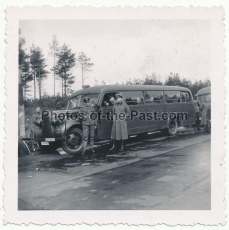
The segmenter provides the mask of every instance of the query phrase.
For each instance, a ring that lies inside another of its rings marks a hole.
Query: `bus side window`
[[[189,92],[181,92],[181,94],[182,102],[187,103],[187,102],[191,102],[191,96]]]
[[[164,91],[165,97],[165,101],[168,103],[179,103],[180,101],[180,92],[178,91]]]
[[[129,105],[139,105],[144,104],[143,95],[143,91],[122,91],[121,93],[123,96],[124,101]]]
[[[150,104],[163,103],[163,91],[145,91],[145,100],[146,104]]]

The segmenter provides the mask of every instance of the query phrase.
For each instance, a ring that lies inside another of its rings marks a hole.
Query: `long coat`
[[[210,118],[210,103],[206,102],[202,102],[200,106],[201,116],[201,124],[199,124],[204,126],[208,125],[208,121]]]
[[[128,115],[130,114],[130,110],[128,106],[124,101],[122,104],[114,104],[113,109],[114,116],[113,117],[113,123],[111,135],[111,139],[116,140],[124,140],[128,139],[127,123],[126,120],[122,120],[118,117],[120,113],[122,113],[126,115]]]

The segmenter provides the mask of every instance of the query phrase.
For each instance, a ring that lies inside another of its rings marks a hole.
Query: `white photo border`
[[[35,224],[80,224],[84,223],[91,224],[118,224],[120,223],[132,225],[154,225],[158,224],[177,225],[193,225],[197,224],[212,225],[225,224],[225,180],[226,176],[224,162],[225,151],[224,146],[225,141],[224,136],[224,126],[225,104],[224,100],[225,92],[224,82],[225,68],[225,49],[223,45],[224,39],[224,11],[223,7],[172,7],[139,7],[135,8],[129,7],[103,7],[99,8],[89,7],[74,7],[66,6],[59,8],[55,8],[50,6],[36,7],[9,7],[6,12],[7,23],[6,36],[7,47],[6,50],[6,75],[5,82],[7,99],[6,100],[6,130],[5,159],[4,166],[5,170],[4,193],[5,223],[24,224],[34,223]],[[212,44],[211,57],[212,67],[210,76],[212,85],[211,89],[212,95],[212,122],[211,145],[211,210],[205,211],[201,210],[195,211],[174,211],[154,211],[134,211],[130,210],[122,211],[39,211],[20,211],[17,209],[18,199],[18,158],[17,154],[18,132],[18,82],[11,79],[18,77],[18,51],[19,29],[19,20],[33,20],[47,19],[55,19],[62,20],[69,19],[73,20],[82,19],[99,19],[103,20],[112,19],[199,19],[211,20],[211,38]]]

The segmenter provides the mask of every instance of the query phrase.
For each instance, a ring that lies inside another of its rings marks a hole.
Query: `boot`
[[[122,139],[121,144],[120,152],[121,150],[123,153],[124,149],[124,141]]]
[[[85,155],[86,150],[84,146],[83,148],[82,153],[82,155]]]
[[[109,149],[109,153],[107,154],[112,154],[116,152],[116,142],[117,141],[113,140],[113,144],[112,148]]]
[[[113,144],[112,148],[109,149],[109,151],[112,151],[116,149],[116,144],[115,140],[113,140]]]
[[[90,149],[93,155],[94,153],[95,155],[95,151],[93,147],[90,148]]]

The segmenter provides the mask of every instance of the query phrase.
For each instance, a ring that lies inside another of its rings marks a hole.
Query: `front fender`
[[[65,123],[66,127],[65,125],[65,131],[64,135],[66,135],[67,132],[72,126],[77,125],[82,126],[81,122],[78,120],[66,120]]]

